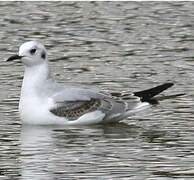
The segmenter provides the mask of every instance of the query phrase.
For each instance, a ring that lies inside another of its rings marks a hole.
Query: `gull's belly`
[[[48,103],[46,99],[41,99],[41,102],[40,99],[41,98],[31,97],[20,98],[19,108],[20,116],[23,122],[27,124],[43,124],[41,125],[48,124],[65,124],[66,122],[65,118],[62,118],[54,116],[49,110]]]

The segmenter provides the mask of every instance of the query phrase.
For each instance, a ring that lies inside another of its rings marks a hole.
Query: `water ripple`
[[[194,77],[193,68],[194,47],[193,43],[194,37],[193,27],[194,21],[194,2],[13,2],[0,2],[0,23],[1,27],[0,38],[0,110],[0,179],[99,179],[147,179],[194,178],[193,164],[194,160],[193,148],[194,126],[193,120],[194,116],[193,109],[193,81]],[[168,81],[173,81],[176,85],[165,93],[184,93],[188,95],[171,100],[167,100],[158,105],[127,119],[122,123],[106,126],[82,127],[34,127],[22,126],[18,114],[18,106],[23,70],[21,63],[8,63],[3,60],[18,51],[19,44],[32,39],[38,39],[45,44],[49,52],[50,64],[56,79],[62,83],[69,83],[74,82],[94,86],[114,92],[119,91],[132,91],[141,90]]]

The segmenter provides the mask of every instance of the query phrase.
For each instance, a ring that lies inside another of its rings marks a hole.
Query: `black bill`
[[[14,55],[10,57],[5,61],[12,61],[17,59],[21,59],[23,57],[18,55]]]

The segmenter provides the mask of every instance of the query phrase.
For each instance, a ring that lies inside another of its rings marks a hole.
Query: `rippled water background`
[[[194,2],[32,2],[0,2],[0,131],[0,179],[48,180],[59,179],[165,179],[179,178],[177,179],[194,179],[194,90]],[[175,86],[168,90],[166,94],[180,93],[185,92],[186,96],[164,101],[161,104],[123,121],[123,123],[113,125],[85,127],[44,127],[38,126],[30,127],[21,125],[17,110],[23,71],[23,66],[19,63],[8,63],[3,61],[8,57],[16,52],[22,43],[33,39],[37,39],[44,43],[48,49],[51,67],[55,77],[60,83],[71,82],[100,87],[105,90],[116,91],[135,91],[151,87],[167,81],[175,82]]]

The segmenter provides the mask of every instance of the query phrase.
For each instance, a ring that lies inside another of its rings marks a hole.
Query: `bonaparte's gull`
[[[19,106],[20,115],[23,123],[32,124],[49,125],[47,124],[72,125],[86,125],[104,123],[114,122],[122,120],[134,113],[147,107],[152,104],[156,103],[157,99],[153,97],[172,86],[174,83],[166,83],[151,89],[137,92],[131,94],[113,93],[108,94],[103,92],[87,88],[83,88],[74,86],[62,86],[56,83],[51,77],[49,69],[46,49],[42,44],[36,41],[30,41],[21,45],[19,49],[19,53],[7,59],[7,61],[11,61],[17,59],[21,60],[25,67],[25,71],[21,91]]]

